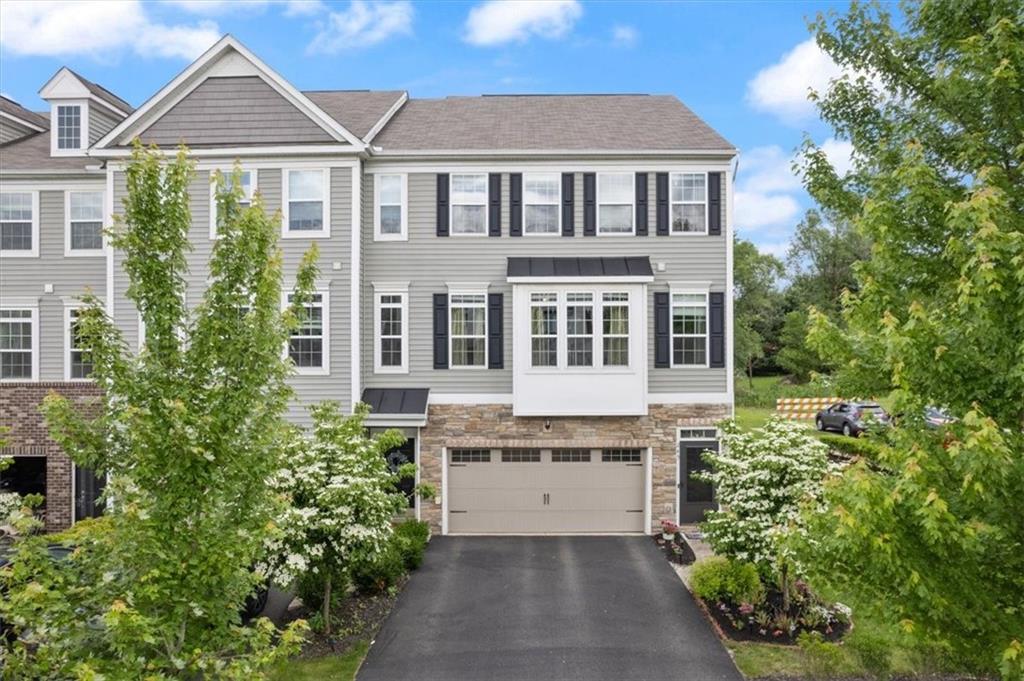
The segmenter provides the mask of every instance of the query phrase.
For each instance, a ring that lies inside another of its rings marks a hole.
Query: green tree
[[[97,383],[104,387],[102,415],[92,420],[82,417],[66,399],[50,394],[43,406],[53,436],[78,465],[110,472],[108,492],[114,500],[103,536],[85,537],[74,557],[57,565],[39,558],[40,541],[26,544],[2,607],[4,618],[15,623],[22,637],[10,643],[4,673],[12,678],[251,678],[273,660],[295,648],[302,626],[291,627],[280,636],[266,619],[242,628],[238,612],[259,578],[252,573],[276,508],[268,480],[281,466],[291,365],[280,352],[296,322],[297,308],[281,311],[282,259],[278,248],[279,220],[266,214],[258,195],[250,208],[240,208],[237,175],[231,192],[217,179],[218,240],[213,243],[208,286],[197,309],[189,310],[185,301],[190,216],[188,186],[195,172],[184,147],[174,159],[137,145],[126,171],[127,196],[111,237],[131,283],[126,291],[145,323],[145,348],[137,355],[130,351],[98,300],[89,296],[79,325]],[[296,306],[308,298],[316,273],[314,248],[296,269]]]
[[[772,332],[780,300],[777,284],[784,271],[782,263],[772,255],[759,253],[754,243],[736,237],[734,245],[734,361],[738,370],[747,374],[752,383],[754,363],[765,355],[765,344]]]
[[[896,410],[906,415],[878,456],[881,469],[855,464],[827,494],[833,513],[819,517],[815,543],[806,548],[819,578],[881,601],[909,629],[947,641],[959,659],[986,671],[1000,669],[1006,678],[1024,676],[1024,413],[1024,6],[1017,0],[974,0],[967,2],[903,3],[898,28],[882,6],[854,4],[847,14],[821,17],[812,25],[819,45],[849,73],[817,97],[821,114],[855,149],[853,173],[839,178],[821,151],[807,142],[802,164],[809,192],[824,208],[848,221],[872,244],[872,257],[856,266],[859,290],[843,296],[845,330],[820,313],[813,315],[812,342],[837,368],[839,384],[851,393],[868,394],[892,390]],[[936,431],[921,427],[920,411],[926,404],[946,405],[960,421]]]

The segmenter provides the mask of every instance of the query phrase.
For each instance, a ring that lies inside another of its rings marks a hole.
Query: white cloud
[[[854,150],[851,142],[830,137],[824,141],[821,145],[822,150],[837,173],[841,177],[845,175],[852,167],[853,163],[853,154]]]
[[[734,197],[737,228],[745,230],[752,230],[793,220],[800,212],[800,205],[793,196],[786,194],[766,194],[737,190]]]
[[[124,50],[143,56],[176,57],[192,60],[219,39],[220,33],[216,23],[203,21],[193,25],[167,25],[154,22],[147,16],[144,6],[137,0],[109,0],[51,1],[37,0],[33,2],[0,2],[0,46],[11,54],[33,56],[60,56],[83,55],[106,58]]]
[[[412,34],[413,5],[405,0],[393,2],[366,2],[362,0],[353,0],[347,9],[340,11],[332,11],[327,18],[327,22],[307,48],[307,53],[335,54],[347,49],[371,46],[395,35]]]
[[[465,41],[480,46],[491,46],[511,42],[524,42],[534,35],[549,39],[559,38],[568,34],[582,14],[582,5],[576,0],[490,0],[472,8],[466,21]]]
[[[811,89],[824,93],[830,81],[842,73],[840,67],[824,52],[820,49],[813,39],[808,39],[784,55],[779,62],[760,70],[747,85],[747,100],[756,108],[776,115],[788,123],[798,123],[815,116],[814,104],[807,99]]]
[[[772,242],[770,243],[757,243],[756,247],[761,253],[765,254],[772,255],[778,258],[785,258],[788,252],[790,246],[789,242]]]
[[[187,12],[203,15],[217,15],[230,12],[235,13],[242,11],[260,11],[271,5],[282,6],[285,16],[306,16],[315,14],[325,9],[325,5],[319,0],[164,0],[168,4],[173,5]]]
[[[752,148],[741,156],[736,192],[734,198],[737,228],[743,230],[758,230],[776,226],[788,226],[802,210],[795,194],[801,190],[801,183],[792,170],[792,157],[777,145]]]
[[[639,33],[635,27],[626,25],[615,25],[612,30],[612,44],[618,47],[632,47],[639,41]]]

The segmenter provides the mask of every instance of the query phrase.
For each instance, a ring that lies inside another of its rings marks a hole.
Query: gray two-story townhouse
[[[186,142],[199,164],[192,195],[189,301],[197,303],[207,281],[209,251],[217,234],[209,178],[239,161],[246,196],[259,192],[268,211],[281,214],[281,245],[289,272],[313,242],[321,249],[321,277],[306,321],[287,346],[295,367],[292,420],[308,423],[308,405],[330,398],[349,411],[359,400],[370,405],[369,428],[401,428],[409,439],[388,459],[416,462],[418,480],[435,488],[435,498],[412,500],[413,512],[444,534],[651,532],[663,518],[692,522],[713,504],[713,490],[693,477],[704,449],[717,447],[715,422],[732,413],[732,183],[735,149],[673,96],[635,95],[488,96],[417,100],[400,91],[299,91],[228,35],[142,105],[90,139],[75,168],[103,191],[102,223],[110,222],[125,193],[123,166],[135,138],[169,150]],[[19,462],[41,458],[48,500],[48,524],[56,528],[90,513],[103,477],[73,470],[43,431],[34,407],[47,389],[94,395],[84,368],[74,377],[73,310],[76,293],[88,286],[98,294],[132,346],[144,337],[117,252],[103,242],[95,271],[71,267],[70,252],[61,252],[68,229],[70,179],[53,167],[69,159],[53,153],[68,124],[24,111],[23,120],[41,129],[0,145],[0,174],[4,195],[3,228],[12,234],[25,195],[56,193],[30,215],[41,225],[32,253],[8,257],[6,235],[1,263],[31,263],[2,280],[3,307],[15,316],[1,320],[0,422],[11,427],[5,451]],[[44,93],[56,109],[65,90]]]

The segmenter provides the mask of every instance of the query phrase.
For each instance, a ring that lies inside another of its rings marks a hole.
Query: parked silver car
[[[816,415],[815,422],[818,431],[837,430],[849,437],[857,437],[875,425],[889,426],[890,422],[890,416],[880,405],[874,402],[838,402],[821,411]]]

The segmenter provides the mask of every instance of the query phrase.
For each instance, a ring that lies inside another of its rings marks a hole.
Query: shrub
[[[425,522],[410,520],[397,525],[394,530],[393,543],[401,556],[406,569],[411,570],[417,569],[421,565],[429,533],[429,525]]]
[[[804,655],[810,679],[829,679],[836,678],[840,673],[844,658],[842,649],[836,644],[825,641],[820,632],[803,632],[798,638],[798,645]]]
[[[876,635],[864,633],[858,631],[848,639],[847,644],[865,670],[878,679],[888,679],[891,671],[891,643],[883,637]]]
[[[354,585],[361,591],[365,593],[375,593],[384,591],[397,583],[406,570],[402,553],[398,549],[396,542],[392,541],[387,544],[378,552],[356,559],[353,563],[351,569],[351,575]]]
[[[706,601],[713,602],[722,601],[734,603],[760,603],[764,597],[764,589],[755,565],[731,560],[721,556],[713,556],[698,561],[694,564],[691,575],[691,588],[694,594]]]
[[[830,450],[835,451],[852,456],[860,456],[871,459],[876,459],[881,449],[878,443],[866,438],[853,438],[835,434],[824,434],[818,434],[818,438],[828,446]]]

